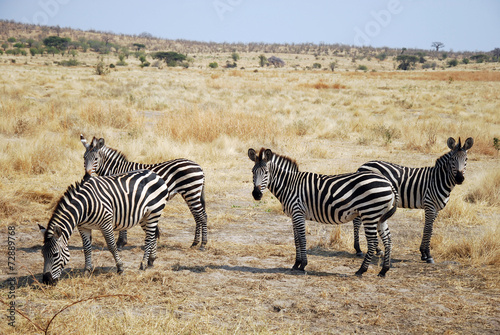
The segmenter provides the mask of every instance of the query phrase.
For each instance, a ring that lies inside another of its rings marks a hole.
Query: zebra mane
[[[452,151],[447,152],[437,159],[436,158],[436,162],[435,166],[443,166],[448,162],[452,155],[454,151],[455,150],[450,150]]]
[[[272,155],[271,161],[279,165],[281,169],[286,171],[293,172],[297,172],[299,171],[299,167],[297,162],[293,159],[287,156],[283,155],[277,154],[273,152],[273,157]],[[259,153],[259,159],[262,159],[263,154],[266,149],[262,148]]]
[[[129,162],[129,161],[126,155],[120,151],[116,149],[106,146],[105,147],[107,150],[108,148],[109,153],[105,151],[106,152],[106,156],[112,156],[121,161],[124,161]]]
[[[47,231],[49,230],[53,230],[53,226],[57,223],[53,220],[55,216],[57,216],[60,211],[63,211],[66,206],[72,201],[76,194],[76,193],[84,183],[86,179],[82,179],[82,181],[78,182],[77,181],[74,185],[70,185],[65,192],[58,201],[54,208],[53,212],[52,213],[51,218],[47,227]]]

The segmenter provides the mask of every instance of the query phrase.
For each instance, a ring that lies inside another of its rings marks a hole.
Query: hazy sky
[[[430,49],[432,42],[439,41],[445,44],[444,50],[465,51],[489,51],[500,46],[500,0],[353,0],[333,1],[319,0],[315,1],[279,0],[179,0],[175,1],[145,0],[140,1],[119,0],[0,0],[0,18],[28,23],[105,31],[128,34],[149,33],[156,37],[220,42],[313,43],[338,43],[350,45],[363,45]]]

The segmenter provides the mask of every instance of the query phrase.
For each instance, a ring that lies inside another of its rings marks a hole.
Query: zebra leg
[[[84,249],[85,263],[84,275],[87,276],[91,276],[89,275],[93,272],[92,257],[91,253],[92,251],[92,237],[91,232],[93,232],[89,229],[87,229],[79,228],[79,232],[82,239],[83,249]]]
[[[203,195],[193,198],[184,197],[184,199],[187,203],[196,223],[195,236],[194,240],[191,246],[192,247],[198,246],[200,239],[201,234],[201,244],[199,250],[204,250],[207,243],[207,216],[203,199]]]
[[[123,230],[119,232],[119,237],[117,243],[117,247],[120,252],[127,243],[127,230]]]
[[[119,256],[114,234],[113,228],[114,224],[108,223],[110,224],[105,224],[101,227],[101,231],[104,237],[107,244],[109,250],[113,256],[115,260],[117,268],[117,272],[118,274],[122,274],[124,270],[123,266],[123,262]]]
[[[364,272],[366,272],[370,263],[374,253],[377,246],[377,222],[363,222],[364,227],[365,231],[365,235],[367,240],[367,252],[360,268],[354,275],[361,277]]]
[[[293,226],[294,236],[296,251],[296,261],[292,269],[293,270],[305,271],[305,267],[308,263],[307,258],[306,242],[305,225],[305,217],[302,212],[298,212],[293,214],[292,221]]]
[[[353,220],[354,236],[354,247],[356,251],[356,256],[361,257],[363,257],[363,253],[360,248],[359,239],[359,231],[361,224],[361,220],[359,216]]]
[[[150,268],[154,267],[153,263],[157,256],[157,246],[160,234],[158,226],[156,226],[155,237],[155,242],[152,247],[148,260],[148,268]]]
[[[380,277],[385,277],[386,272],[390,269],[391,263],[391,254],[392,244],[390,231],[386,221],[383,222],[378,224],[378,227],[377,227],[380,238],[381,238],[385,248],[383,265],[381,270],[378,275]]]
[[[159,235],[158,225],[158,221],[161,214],[159,213],[151,213],[146,220],[142,221],[144,222],[141,226],[145,232],[146,236],[145,235],[144,255],[139,268],[141,270],[146,270],[147,266],[152,267],[154,261],[156,257],[157,243],[157,239]]]
[[[433,223],[437,215],[437,211],[432,207],[425,207],[425,223],[422,240],[420,248],[421,256],[421,260],[425,260],[428,263],[435,263],[430,253],[430,241],[432,236],[433,228]]]

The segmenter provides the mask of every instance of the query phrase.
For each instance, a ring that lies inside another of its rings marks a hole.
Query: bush
[[[423,69],[427,69],[432,68],[433,70],[437,67],[437,63],[435,62],[431,62],[433,63],[424,63],[422,66]]]
[[[10,43],[12,43],[16,42],[16,38],[12,37],[9,37],[7,41]]]
[[[79,62],[75,59],[70,59],[68,60],[62,60],[60,63],[60,65],[65,66],[78,66],[79,64]]]
[[[468,58],[464,58],[462,61],[463,64],[469,64],[470,60]]]
[[[23,43],[17,42],[19,43],[15,43],[13,46],[13,47],[18,48],[25,48],[25,45]]]
[[[240,58],[239,54],[235,52],[233,52],[231,56],[232,58],[235,62],[239,60]]]
[[[109,67],[106,66],[102,60],[96,65],[95,69],[95,73],[98,75],[105,75],[109,73]]]
[[[319,63],[314,63],[313,66],[314,69],[319,69],[323,66]]]
[[[447,65],[448,63],[448,67],[454,67],[458,65],[458,60],[456,59],[450,59],[449,61],[448,59]]]
[[[209,64],[209,67],[213,69],[218,68],[218,64],[217,62],[213,62]]]
[[[364,71],[368,71],[368,70],[367,66],[363,65],[359,65],[357,69],[358,70]]]
[[[381,61],[385,60],[387,58],[387,54],[384,52],[382,53],[381,53],[375,56],[375,58],[376,58]]]

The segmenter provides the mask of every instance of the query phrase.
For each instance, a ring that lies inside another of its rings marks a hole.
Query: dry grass
[[[92,67],[64,68],[52,65],[52,56],[5,64],[6,56],[0,58],[0,246],[6,252],[6,226],[16,226],[18,254],[17,307],[34,322],[43,326],[62,308],[76,301],[103,295],[132,294],[141,299],[109,298],[78,303],[57,316],[49,328],[55,333],[224,333],[288,334],[337,332],[344,333],[497,333],[500,252],[498,152],[493,148],[492,138],[500,137],[498,116],[500,88],[496,71],[436,71],[392,72],[393,62],[365,62],[379,72],[332,72],[264,68],[254,72],[258,55],[240,53],[243,70],[173,69],[140,69],[136,60],[104,77],[94,75]],[[247,156],[248,148],[267,147],[296,159],[303,170],[329,174],[350,172],[369,159],[381,159],[410,166],[429,166],[447,150],[447,137],[475,138],[469,156],[466,182],[452,192],[451,200],[436,222],[432,245],[436,266],[420,263],[418,251],[423,225],[423,211],[398,211],[389,224],[393,238],[395,266],[383,281],[376,278],[377,264],[372,264],[364,279],[352,278],[362,261],[352,256],[352,225],[336,227],[308,223],[309,275],[293,276],[289,271],[295,256],[290,218],[285,217],[277,201],[267,193],[261,202],[252,201],[251,164]],[[71,237],[71,259],[64,277],[56,288],[38,285],[42,272],[41,241],[36,223],[46,224],[53,204],[70,184],[83,177],[80,135],[104,137],[107,144],[125,153],[131,161],[156,162],[184,156],[201,164],[206,174],[206,194],[209,223],[209,243],[206,252],[189,249],[195,228],[192,216],[180,196],[169,202],[161,222],[162,236],[156,268],[142,273],[135,269],[144,237],[140,229],[131,231],[130,247],[124,251],[125,276],[116,276],[113,261],[99,232],[94,233],[96,274],[90,280],[80,275],[84,263],[79,236]],[[33,325],[18,315],[14,333],[35,333]],[[284,55],[284,60],[305,65],[315,61],[313,55]],[[230,54],[200,55],[196,59],[223,64]],[[6,297],[6,273],[2,267],[2,297]],[[11,332],[3,317],[0,321],[0,333]],[[359,65],[342,58],[337,67]],[[97,58],[82,54],[91,65]]]

